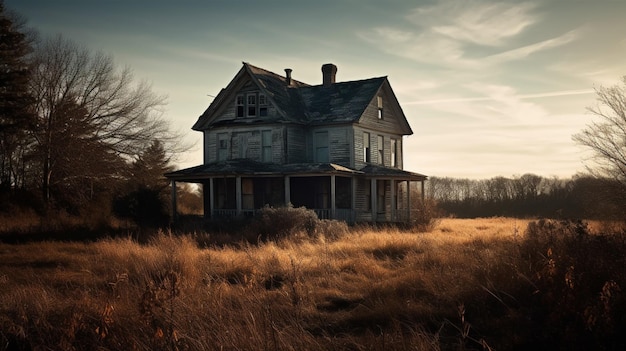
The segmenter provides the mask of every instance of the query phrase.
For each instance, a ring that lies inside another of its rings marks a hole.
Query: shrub
[[[531,320],[533,342],[552,348],[563,347],[574,349],[621,349],[626,346],[622,334],[626,327],[626,320],[623,316],[626,300],[623,289],[626,285],[626,275],[623,270],[626,252],[626,242],[623,233],[613,233],[593,234],[589,232],[586,223],[579,221],[563,221],[542,220],[529,223],[525,239],[520,248],[522,263],[519,267],[528,267],[527,271],[520,272],[528,277],[533,287],[532,295],[526,297],[526,314]]]
[[[443,211],[438,207],[436,201],[432,199],[424,199],[422,202],[421,198],[419,201],[413,201],[412,208],[416,210],[413,211],[410,225],[414,229],[421,232],[426,232],[434,230],[439,223],[440,219],[443,215]]]
[[[274,207],[266,206],[259,211],[255,219],[249,227],[249,230],[255,233],[260,241],[264,241],[295,237],[314,237],[316,233],[316,227],[319,221],[315,212],[304,207],[294,208],[290,203],[287,207]]]

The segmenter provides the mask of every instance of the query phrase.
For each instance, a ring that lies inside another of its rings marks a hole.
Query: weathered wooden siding
[[[286,128],[286,145],[285,147],[287,151],[287,163],[302,163],[307,162],[307,144],[308,140],[306,131],[303,127],[291,126]]]
[[[364,128],[360,124],[355,126],[354,127],[353,132],[354,146],[352,151],[354,162],[354,167],[358,169],[365,167],[368,163],[365,162],[364,155],[364,133],[369,133],[370,137],[370,164],[383,165],[387,167],[391,167],[391,138],[395,139],[397,142],[397,154],[396,158],[397,162],[395,168],[400,168],[401,170],[403,166],[402,157],[403,159],[402,146],[402,136],[397,134],[391,134]],[[379,136],[382,136],[383,140],[384,159],[381,163],[379,152]]]
[[[285,157],[284,126],[267,126],[249,127],[231,127],[227,129],[218,129],[209,131],[205,131],[205,155],[204,160],[208,163],[217,161],[218,153],[218,134],[223,133],[227,133],[228,159],[246,158],[258,161],[262,161],[263,144],[262,143],[262,131],[271,130],[271,162],[276,163],[285,163]]]
[[[392,95],[392,91],[388,85],[384,84],[367,106],[358,124],[364,128],[379,132],[401,135],[402,131],[400,127],[400,122],[403,116],[399,106],[395,103],[395,99]],[[382,97],[383,107],[383,111],[382,118],[379,118],[378,109],[378,97]]]
[[[343,125],[341,126],[332,126],[320,128],[314,128],[309,131],[307,136],[308,144],[306,148],[307,162],[315,162],[315,153],[314,136],[316,132],[328,132],[328,162],[337,164],[349,167],[353,167],[353,157],[352,157],[354,133],[351,125]]]

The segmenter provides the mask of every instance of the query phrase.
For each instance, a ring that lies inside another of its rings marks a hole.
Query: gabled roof
[[[320,85],[314,86],[310,86],[299,89],[303,103],[306,108],[306,116],[309,122],[313,124],[321,124],[354,122],[358,121],[368,105],[374,97],[383,83],[388,78],[384,77],[380,77],[363,80],[335,83],[329,86]]]
[[[387,77],[380,77],[354,81],[334,83],[328,86],[322,85],[312,86],[291,78],[291,84],[287,84],[287,78],[277,74],[244,62],[243,66],[226,88],[222,90],[211,104],[194,125],[191,129],[202,130],[221,124],[247,124],[263,122],[268,123],[282,123],[287,122],[311,125],[323,124],[350,123],[358,122],[369,104],[383,86],[389,87]],[[271,117],[243,118],[222,122],[218,124],[213,121],[224,104],[230,104],[238,90],[248,80],[252,81],[267,97],[270,103],[276,107],[278,114]],[[413,134],[400,108],[400,123],[407,134]],[[391,94],[394,100],[395,96],[391,90]]]

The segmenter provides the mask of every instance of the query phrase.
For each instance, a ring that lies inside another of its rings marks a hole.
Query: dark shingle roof
[[[262,89],[272,104],[277,107],[278,115],[256,119],[240,119],[220,122],[219,124],[246,124],[262,122],[287,122],[307,124],[349,123],[358,121],[366,108],[386,79],[386,77],[381,77],[355,81],[333,83],[329,86],[319,85],[312,86],[302,82],[292,79],[289,86],[285,77],[244,62],[244,66],[228,87],[220,92],[213,102],[193,126],[193,130],[203,130],[212,125],[211,119],[221,104],[226,103],[227,94],[233,83],[237,78],[245,73]]]
[[[380,77],[363,80],[335,83],[329,86],[320,85],[305,87],[298,89],[302,98],[303,104],[305,106],[308,122],[313,124],[322,123],[326,124],[331,123],[354,122],[358,120],[383,83],[386,77]]]

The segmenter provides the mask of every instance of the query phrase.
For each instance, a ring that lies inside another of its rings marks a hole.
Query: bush
[[[528,267],[527,271],[520,272],[531,281],[533,289],[532,295],[526,296],[525,314],[531,320],[532,330],[530,336],[535,344],[542,344],[551,349],[568,346],[567,349],[623,349],[626,345],[622,335],[626,328],[626,319],[622,313],[626,308],[626,300],[623,289],[626,285],[626,275],[624,270],[626,251],[626,241],[623,233],[610,233],[596,234],[590,233],[585,223],[580,221],[563,221],[542,220],[529,223],[525,239],[520,248],[522,263],[519,267]]]
[[[334,240],[348,233],[348,225],[344,222],[333,220],[319,220],[315,211],[303,207],[295,208],[290,203],[287,207],[272,207],[266,206],[260,210],[255,218],[248,227],[249,235],[254,235],[261,241],[288,239],[317,239],[322,238]]]
[[[420,232],[426,232],[434,230],[439,223],[440,219],[443,215],[443,211],[438,207],[436,201],[432,199],[421,200],[413,202],[412,207],[417,211],[413,211],[410,225],[414,229]]]
[[[304,207],[294,208],[290,203],[287,207],[274,207],[266,206],[260,210],[254,220],[249,227],[250,231],[254,232],[260,241],[274,240],[292,237],[313,237],[315,234],[315,228],[318,221],[319,221],[315,212]]]

